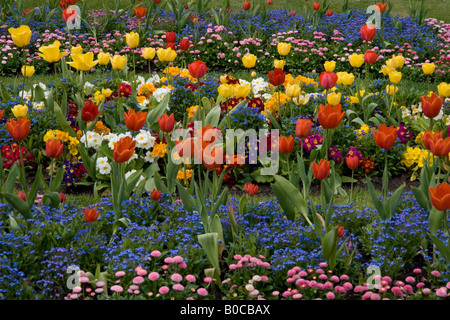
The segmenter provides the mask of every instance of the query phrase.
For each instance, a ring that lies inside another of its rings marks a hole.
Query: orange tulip
[[[429,149],[435,156],[440,157],[446,157],[449,155],[450,151],[450,137],[448,137],[444,139],[442,138],[435,138],[431,140],[430,145],[430,149]]]
[[[160,129],[164,132],[168,133],[172,131],[173,130],[175,121],[173,112],[169,117],[165,112],[160,118],[158,115],[158,122]]]
[[[86,102],[82,109],[81,114],[81,119],[86,122],[89,122],[95,120],[99,113],[98,106],[93,103],[91,100],[87,101]]]
[[[431,97],[426,96],[422,96],[421,98],[422,102],[422,110],[425,116],[429,118],[433,118],[437,116],[440,112],[443,104],[443,99],[442,97],[438,97],[435,93],[432,93]]]
[[[244,191],[250,195],[253,196],[257,194],[258,192],[258,186],[249,182],[246,182],[244,186]]]
[[[312,122],[311,119],[298,119],[296,125],[296,129],[295,134],[298,138],[302,139],[308,137],[310,134],[312,126]]]
[[[321,105],[319,107],[318,118],[319,122],[325,130],[326,129],[332,129],[337,127],[341,122],[345,116],[345,112],[343,111],[342,110],[342,106],[339,104],[332,106],[329,104],[325,105],[327,106]]]
[[[346,163],[349,169],[354,170],[359,167],[359,158],[356,156],[350,156],[346,157]]]
[[[59,158],[62,153],[64,146],[64,145],[60,140],[48,139],[46,143],[46,155],[47,157],[56,159]]]
[[[220,168],[223,163],[224,163],[223,154],[223,149],[220,149],[216,147],[212,147],[208,146],[202,149],[202,161],[204,165],[207,169],[212,170]]]
[[[289,137],[285,137],[281,136],[279,139],[279,149],[280,153],[285,155],[290,153],[293,151],[294,145],[294,138],[291,134]]]
[[[3,118],[5,111],[6,110],[0,110],[0,119]]]
[[[99,215],[99,213],[96,207],[92,209],[86,208],[83,212],[84,218],[86,222],[91,223],[96,221]]]
[[[30,129],[30,121],[29,119],[28,121],[26,117],[22,118],[19,118],[17,121],[13,119],[11,119],[6,123],[8,131],[11,137],[15,140],[19,141],[23,140],[28,136]]]
[[[443,132],[433,132],[429,130],[426,130],[422,138],[422,142],[425,147],[427,150],[431,150],[431,146],[432,142],[443,137]]]
[[[345,232],[345,228],[342,226],[337,225],[339,226],[337,226],[338,230],[338,238],[342,238]]]
[[[159,201],[161,197],[161,192],[163,191],[154,189],[153,190],[151,193],[151,198],[156,201]]]
[[[377,1],[376,6],[379,7],[380,11],[380,13],[384,13],[386,10],[388,3],[382,3],[378,2]]]
[[[125,123],[127,128],[132,131],[138,131],[144,126],[147,116],[147,112],[138,111],[137,114],[134,109],[129,109],[128,113],[124,113],[125,119]]]
[[[141,18],[145,16],[147,12],[147,8],[141,6],[137,8],[134,8],[134,12],[137,17],[140,18]]]
[[[330,172],[330,162],[323,159],[321,159],[318,165],[315,161],[314,163],[313,161],[312,166],[313,173],[316,178],[320,180],[327,178]]]
[[[436,209],[440,211],[444,211],[450,209],[450,185],[446,182],[445,182],[440,185],[437,185],[436,188],[429,188],[430,197],[431,203]]]
[[[385,124],[381,124],[378,128],[378,131],[372,130],[374,139],[377,146],[383,149],[387,150],[391,148],[394,144],[396,140],[397,136],[397,130],[398,129],[393,126],[392,126],[388,128]]]
[[[114,144],[113,157],[114,161],[118,163],[122,163],[127,161],[130,159],[134,152],[136,144],[136,141],[132,140],[132,138],[128,136],[124,137],[122,137],[119,141]]]

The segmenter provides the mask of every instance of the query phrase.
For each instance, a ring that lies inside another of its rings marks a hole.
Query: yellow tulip
[[[394,69],[395,71],[395,68],[387,66],[388,65],[383,65],[380,71],[383,75],[388,76]]]
[[[163,62],[171,62],[175,59],[177,55],[176,51],[169,47],[170,48],[165,49],[161,48],[156,51],[159,60]]]
[[[22,105],[18,104],[19,105],[16,105],[12,108],[11,109],[12,112],[16,118],[23,118],[27,116],[28,108],[26,105]]]
[[[126,41],[127,45],[131,48],[135,48],[139,46],[140,37],[138,33],[132,32],[126,34]]]
[[[274,67],[279,69],[283,69],[285,65],[286,62],[283,60],[274,60]]]
[[[155,48],[151,48],[147,47],[142,50],[142,55],[146,60],[150,60],[154,59],[156,52]]]
[[[111,64],[114,70],[123,70],[125,67],[127,63],[127,57],[125,56],[118,55],[114,55],[111,60]]]
[[[255,55],[251,54],[246,54],[242,59],[242,61],[245,67],[251,69],[249,68],[253,68],[255,66],[257,58]]]
[[[443,82],[438,85],[438,92],[440,96],[446,98],[450,97],[450,84],[448,84],[444,82]]]
[[[286,95],[291,98],[299,96],[301,92],[299,85],[295,84],[291,85],[288,85],[286,88]]]
[[[83,48],[80,46],[75,46],[77,47],[72,47],[70,52],[72,53],[70,54],[83,54]]]
[[[349,57],[349,61],[352,67],[357,68],[361,67],[364,62],[364,55],[362,54],[357,54],[355,53],[350,56]]]
[[[389,78],[390,82],[394,84],[398,84],[400,81],[402,77],[402,73],[395,70],[394,70],[389,73]]]
[[[300,95],[296,97],[291,98],[293,99],[291,100],[297,105],[305,105],[309,102],[310,96],[311,95],[302,96],[304,95]]]
[[[234,89],[236,98],[243,98],[247,97],[251,90],[249,83],[244,85],[236,85]]]
[[[73,60],[72,62],[67,62],[67,64],[71,65],[71,66],[80,71],[88,71],[96,65],[98,64],[98,60],[94,60],[94,56],[93,52],[89,52],[85,54],[75,54],[71,55],[71,56]]]
[[[291,49],[291,44],[289,43],[278,43],[277,48],[279,54],[283,56],[284,56],[288,55]]]
[[[398,91],[398,87],[397,87],[394,85],[387,85],[386,88],[386,93],[391,96]]]
[[[220,84],[222,85],[218,86],[218,92],[220,96],[226,99],[230,97],[234,94],[234,86],[229,84]]]
[[[107,88],[108,89],[103,89],[101,90],[101,94],[107,98],[109,98],[113,93],[113,91],[111,89]]]
[[[336,66],[336,62],[334,61],[326,61],[324,65],[325,70],[328,72],[332,72],[334,71]]]
[[[111,58],[110,54],[102,52],[100,52],[99,54],[98,52],[97,58],[98,60],[100,65],[106,66],[110,62]]]
[[[347,72],[336,72],[336,74],[338,77],[336,83],[337,85],[341,85],[343,84],[342,79]]]
[[[341,93],[337,93],[331,92],[333,93],[328,94],[327,98],[327,102],[331,105],[333,106],[339,104],[341,100]]]
[[[26,65],[22,66],[21,71],[23,76],[24,75],[26,77],[31,77],[35,72],[35,67],[33,66],[24,66]]]
[[[405,62],[405,58],[404,57],[399,55],[400,56],[393,56],[390,60],[389,58],[386,62],[387,67],[395,69],[401,69],[403,66]]]
[[[353,74],[353,73],[345,73],[347,74],[343,75],[341,80],[343,85],[348,86],[354,85],[353,84],[355,80],[355,78]]]
[[[29,44],[30,42],[32,33],[30,28],[27,26],[23,25],[18,28],[9,28],[8,30],[11,35],[13,42],[19,47],[23,47]]]
[[[55,63],[61,60],[61,58],[67,53],[64,51],[60,52],[60,42],[56,40],[53,44],[46,46],[41,46],[38,51],[42,52],[37,54],[49,63]]]
[[[433,63],[423,63],[422,65],[422,69],[425,75],[430,75],[434,73],[435,69],[435,64]]]

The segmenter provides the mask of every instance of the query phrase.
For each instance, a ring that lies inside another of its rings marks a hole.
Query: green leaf
[[[125,183],[125,193],[124,195],[125,199],[122,199],[122,201],[128,198],[132,193],[136,185],[142,174],[142,169],[131,174],[128,178]]]
[[[41,181],[43,180],[42,168],[40,164],[37,170],[35,179],[33,183],[27,196],[27,198],[29,205],[30,210],[31,210],[37,196],[38,191],[41,185]]]
[[[50,191],[55,191],[55,192],[60,190],[61,184],[63,180],[65,169],[62,167],[61,166],[58,170],[56,175],[52,180],[49,187],[50,189]]]
[[[445,243],[435,236],[430,234],[429,235],[430,237],[438,249],[443,258],[445,259],[447,263],[450,263],[450,251],[445,244]]]
[[[20,230],[20,228],[17,222],[13,216],[11,215],[10,214],[9,219],[10,225],[13,230]]]
[[[31,210],[30,208],[24,200],[20,198],[16,195],[9,193],[4,193],[2,194],[6,201],[10,204],[21,214],[22,214],[25,219],[30,219],[32,218],[31,214]]]
[[[386,219],[386,214],[385,209],[377,194],[375,189],[373,185],[368,177],[366,177],[366,181],[368,186],[369,193],[371,197],[373,203],[380,216],[382,220]]]
[[[214,215],[213,219],[212,220],[210,229],[212,233],[217,233],[218,235],[218,240],[222,242],[220,243],[218,243],[218,248],[219,254],[220,256],[225,249],[225,240],[223,234],[223,228],[220,219],[218,215]]]
[[[157,122],[158,116],[160,117],[167,109],[168,105],[169,99],[171,95],[166,95],[161,101],[156,108],[155,108],[148,112],[147,119],[146,118],[147,127],[152,127],[150,126]]]
[[[11,168],[5,183],[6,188],[5,189],[6,192],[9,193],[13,193],[15,186],[16,181],[19,174],[18,162],[16,161]]]
[[[225,205],[228,201],[228,189],[229,188],[225,187],[221,195],[217,201],[215,201],[215,203],[212,209],[211,210],[211,215],[215,215],[220,207],[221,205]]]
[[[125,226],[123,227],[128,228],[128,224],[130,223],[130,220],[126,218],[121,218],[114,222],[113,227],[113,234],[116,234],[120,226]]]
[[[322,253],[324,258],[331,263],[329,260],[336,251],[337,245],[337,228],[335,227],[329,231],[325,234],[322,240]]]
[[[422,190],[418,188],[414,187],[411,188],[412,192],[416,200],[421,207],[427,210],[430,210],[431,208],[431,204],[429,199],[426,194],[424,194]]]
[[[443,220],[445,216],[445,213],[436,209],[435,207],[432,207],[429,214],[429,227],[432,235],[435,235],[437,231],[440,227]]]
[[[401,200],[401,198],[405,188],[405,184],[404,184],[398,188],[392,195],[389,200],[389,216],[388,218],[390,219],[395,211],[396,211],[397,207]]]
[[[196,202],[193,196],[188,192],[186,188],[181,185],[178,181],[175,181],[176,185],[182,201],[184,208],[187,213],[190,213],[195,211]]]
[[[214,268],[214,277],[218,283],[221,283],[220,276],[219,252],[218,249],[218,233],[207,233],[205,234],[198,235],[198,240],[204,251],[209,261]]]
[[[43,204],[50,207],[55,208],[59,206],[60,202],[60,196],[58,192],[51,191],[43,195],[42,200]]]
[[[221,113],[221,109],[219,105],[217,105],[210,111],[208,113],[205,120],[206,125],[210,124],[213,127],[217,127],[219,122]],[[209,103],[209,100],[208,101]]]

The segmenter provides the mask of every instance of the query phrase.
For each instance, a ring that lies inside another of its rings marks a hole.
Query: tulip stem
[[[441,157],[438,157],[437,160],[438,164],[437,162],[438,170],[437,180],[436,184],[440,184],[441,168]]]
[[[51,186],[53,176],[54,166],[54,159],[52,158],[51,162],[50,171],[50,175],[49,186]]]
[[[353,198],[353,185],[354,175],[354,171],[352,168],[352,177],[351,184],[350,199],[350,203],[352,202]]]
[[[22,92],[22,99],[23,101],[24,97],[26,89],[26,71],[27,67],[26,65],[27,63],[26,58],[26,54],[25,49],[22,49],[22,51],[24,59],[24,72],[23,77],[24,75],[24,80]]]

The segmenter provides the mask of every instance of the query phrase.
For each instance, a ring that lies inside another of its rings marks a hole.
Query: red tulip
[[[206,73],[207,72],[207,68],[206,64],[202,61],[201,60],[197,60],[192,63],[188,65],[189,73],[190,71],[191,76],[197,79],[199,79],[203,77]]]
[[[292,152],[294,147],[294,137],[291,135],[288,137],[281,136],[279,139],[279,149],[280,153],[285,155],[288,154]]]
[[[431,203],[437,210],[441,211],[445,211],[449,209],[450,209],[450,185],[446,182],[436,186],[436,188],[429,188],[430,197]]]
[[[346,159],[346,163],[349,169],[354,170],[358,168],[359,166],[359,158],[356,156],[347,156]]]
[[[77,0],[64,0],[70,5],[75,5]]]
[[[338,79],[338,76],[333,72],[322,72],[319,76],[319,82],[321,86],[325,89],[329,89],[335,86],[336,83]]]
[[[296,125],[296,129],[295,134],[298,138],[303,139],[309,136],[311,131],[312,125],[312,120],[310,119],[298,119]]]
[[[377,146],[383,149],[387,150],[391,148],[394,144],[397,138],[397,130],[398,129],[393,126],[392,126],[388,128],[385,124],[381,124],[378,128],[378,132],[372,129],[374,139]]]
[[[258,192],[258,186],[249,182],[246,182],[244,186],[244,191],[250,195],[253,196],[257,194]]]
[[[65,9],[70,5],[65,1],[64,0],[59,2],[59,6],[63,9]]]
[[[59,194],[60,198],[60,203],[61,203],[65,202],[67,197],[66,194],[62,193]]]
[[[5,111],[6,110],[0,110],[0,119],[2,119],[4,115]]]
[[[96,207],[92,209],[86,208],[83,212],[84,218],[86,222],[90,223],[94,222],[98,219],[99,213]]]
[[[73,9],[65,9],[64,11],[63,9],[62,16],[63,20],[66,22],[72,15],[76,15],[77,14],[75,10]]]
[[[434,155],[438,157],[446,157],[449,155],[450,151],[450,137],[444,138],[446,139],[441,138],[433,139],[431,142],[430,146],[430,150],[433,154]]]
[[[24,118],[20,118],[16,120],[12,119],[11,119],[6,123],[8,131],[12,139],[19,141],[23,140],[28,136],[30,129],[30,120],[28,120],[25,116]]]
[[[247,11],[248,10],[249,10],[251,6],[251,2],[249,1],[244,1],[243,5],[243,9]]]
[[[136,141],[131,138],[132,137],[127,136],[126,137],[122,137],[119,141],[114,143],[113,157],[114,161],[118,163],[122,163],[127,161],[130,159],[134,152],[136,144]]]
[[[319,11],[320,6],[320,2],[313,2],[313,9],[317,11],[318,9]]]
[[[166,42],[169,43],[175,43],[176,41],[176,33],[174,32],[167,32],[166,35]]]
[[[443,132],[431,132],[430,130],[426,130],[423,135],[422,140],[422,142],[424,146],[427,150],[431,150],[431,145],[437,140],[442,138],[443,134]]]
[[[23,11],[23,12],[24,17],[27,13],[32,11],[32,9],[28,9]]]
[[[342,238],[345,232],[345,228],[343,226],[339,226],[338,224],[338,238]]]
[[[273,0],[268,0],[268,5],[272,5],[273,4]]]
[[[18,197],[22,199],[22,200],[26,202],[27,200],[27,198],[25,192],[21,191],[20,190],[17,194]]]
[[[171,48],[172,50],[176,50],[176,46],[174,42],[167,42],[165,47],[166,49]]]
[[[318,120],[321,126],[325,129],[333,129],[337,127],[341,122],[345,116],[345,111],[342,111],[342,106],[339,104],[332,106],[328,103],[325,107],[324,105],[319,105],[318,116]]]
[[[179,46],[181,51],[185,51],[189,50],[190,46],[190,42],[189,39],[185,38],[181,39]]]
[[[272,71],[274,72],[270,71],[268,76],[270,84],[274,85],[272,86],[277,86],[283,84],[285,81],[285,74],[282,69],[278,68],[276,68]]]
[[[203,164],[208,170],[212,170],[217,169],[221,167],[224,161],[223,156],[223,149],[220,149],[216,147],[212,147],[208,146],[202,149],[202,160]]]
[[[376,34],[377,29],[376,28],[374,25],[370,24],[364,24],[360,29],[360,34],[362,39],[366,41],[372,41]]]
[[[175,121],[173,112],[169,117],[165,112],[160,118],[158,115],[158,123],[161,130],[162,131],[168,133],[173,131]]]
[[[332,16],[333,15],[333,11],[331,10],[327,10],[326,13],[327,16]]]
[[[145,16],[147,12],[147,8],[146,8],[142,6],[141,6],[137,8],[134,8],[134,12],[137,17],[140,18],[141,18]]]
[[[151,198],[155,201],[159,201],[161,197],[161,192],[163,191],[154,189],[153,190],[151,193]]]
[[[92,101],[88,100],[83,107],[81,113],[81,119],[86,122],[89,122],[95,120],[95,119],[99,114],[98,106],[93,103]]]
[[[125,123],[127,128],[132,131],[138,131],[144,126],[147,116],[147,112],[138,111],[137,114],[134,109],[129,109],[128,113],[124,113],[125,119]]]
[[[56,159],[59,158],[62,153],[64,146],[64,145],[59,139],[57,140],[53,139],[49,139],[46,143],[46,156],[50,158]]]
[[[330,172],[330,162],[323,159],[321,159],[318,165],[315,161],[314,163],[313,161],[312,166],[313,173],[316,178],[320,180],[322,180],[328,177]]]
[[[374,63],[378,60],[378,56],[376,52],[372,50],[367,50],[365,54],[364,55],[364,59],[365,63],[369,64],[373,64]]]
[[[162,1],[160,0],[153,0],[153,2],[156,4],[158,4]]]
[[[426,96],[422,96],[421,98],[422,104],[422,110],[425,116],[429,118],[434,118],[439,115],[440,111],[441,111],[443,103],[443,98],[438,96],[433,92],[431,96],[431,97]]]

